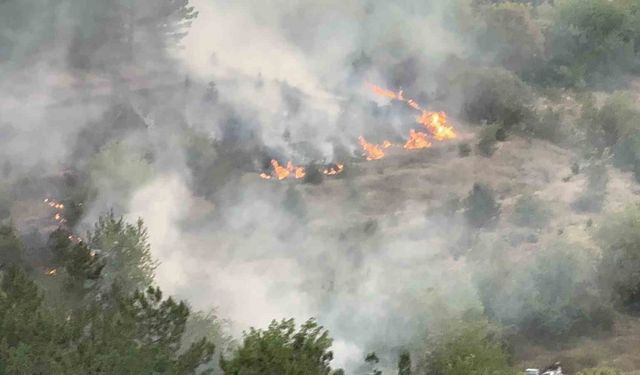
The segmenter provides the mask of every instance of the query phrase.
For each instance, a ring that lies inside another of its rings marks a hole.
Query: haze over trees
[[[640,2],[632,0],[459,0],[332,2],[311,0],[270,2],[205,0],[0,0],[0,374],[433,375],[501,375],[562,361],[565,372],[588,375],[638,372],[637,336],[640,332],[640,205]]]

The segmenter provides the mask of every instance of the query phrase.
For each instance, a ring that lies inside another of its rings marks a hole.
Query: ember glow
[[[66,219],[64,217],[64,208],[65,208],[64,204],[53,199],[49,198],[46,198],[42,201],[55,211],[53,217],[53,218],[59,225],[66,223]]]

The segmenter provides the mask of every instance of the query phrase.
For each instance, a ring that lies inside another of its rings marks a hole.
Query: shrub
[[[493,54],[495,62],[515,72],[522,72],[541,59],[543,54],[544,37],[539,26],[531,16],[531,6],[509,2],[480,7],[484,24],[484,28],[479,36],[478,45],[483,52]]]
[[[633,68],[638,38],[637,20],[639,7],[633,1],[617,0],[566,0],[557,2],[551,26],[548,33],[550,58],[539,77],[547,76],[548,84],[554,81],[561,85],[610,84],[612,79],[617,79]]]
[[[0,225],[3,220],[9,218],[11,211],[11,203],[9,191],[0,182]]]
[[[479,139],[477,147],[478,152],[483,156],[487,157],[491,157],[496,150],[497,149],[496,144],[498,141],[498,136],[503,132],[501,126],[498,124],[494,124],[490,125],[487,125],[482,128],[478,137]]]
[[[609,291],[613,300],[618,303],[634,310],[640,309],[640,274],[638,270],[640,266],[640,206],[633,206],[619,213],[609,215],[603,222],[601,227],[597,233],[597,239],[602,249],[602,259],[598,271],[599,276],[603,289]]]
[[[475,227],[487,227],[495,224],[499,217],[500,211],[500,207],[495,198],[495,194],[492,188],[486,185],[479,183],[475,183],[470,193],[464,201],[465,215],[468,223]]]
[[[0,225],[0,265],[4,266],[15,265],[23,264],[23,245],[17,235],[16,231],[10,226],[4,225]]]
[[[604,203],[608,181],[608,171],[606,165],[601,161],[595,161],[585,168],[585,172],[587,176],[587,182],[582,192],[572,204],[573,208],[579,211],[588,212],[598,212],[602,210]]]
[[[512,73],[500,68],[485,68],[471,70],[460,76],[458,82],[455,82],[462,95],[462,114],[464,118],[470,121],[479,123],[485,121],[489,123],[499,123],[507,130],[515,125],[522,124],[534,117],[531,103],[533,103],[533,94],[530,88],[516,76]]]
[[[222,359],[220,364],[224,374],[271,375],[294,374],[317,375],[325,375],[343,373],[338,371],[332,372],[330,365],[333,355],[330,349],[332,341],[327,332],[313,320],[309,320],[297,330],[293,318],[279,322],[273,321],[266,330],[251,329],[245,336],[242,343],[229,359]]]
[[[609,147],[615,148],[620,141],[637,134],[640,129],[638,125],[640,118],[640,111],[636,106],[634,97],[628,93],[624,92],[617,92],[609,96],[601,108],[597,109],[593,103],[593,99],[585,104],[581,121],[585,127],[587,137],[591,144],[599,150]],[[620,155],[624,161],[624,156],[630,157],[634,160],[625,160],[629,163],[635,160],[635,155]]]
[[[512,221],[517,225],[521,226],[537,228],[542,228],[548,223],[551,213],[545,202],[533,195],[525,194],[520,197],[516,202],[511,217]]]
[[[458,145],[458,156],[461,157],[465,157],[469,156],[472,150],[468,143],[462,143]]]
[[[509,361],[502,342],[499,337],[486,322],[480,321],[461,322],[447,332],[445,336],[438,338],[433,345],[432,349],[427,357],[427,369],[426,373],[434,375],[450,375],[513,374],[514,372],[509,365]]]
[[[606,304],[596,290],[590,260],[583,256],[584,249],[574,247],[567,244],[556,244],[540,252],[530,264],[506,262],[490,263],[489,269],[483,268],[478,277],[478,291],[487,316],[503,324],[512,325],[520,333],[534,339],[552,338],[557,339],[587,332],[596,328],[609,329],[612,323],[612,315]]]
[[[524,125],[524,130],[534,136],[543,139],[556,143],[562,142],[567,136],[566,131],[562,123],[561,112],[550,107],[546,107],[537,111],[535,116],[528,122]]]

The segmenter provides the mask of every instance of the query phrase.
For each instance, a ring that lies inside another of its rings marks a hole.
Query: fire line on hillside
[[[379,144],[369,142],[361,135],[358,140],[363,152],[363,156],[367,161],[379,160],[385,157],[385,150],[394,147],[401,147],[407,150],[417,150],[433,147],[430,138],[435,141],[443,141],[455,139],[457,135],[452,126],[448,124],[446,112],[433,112],[425,110],[414,100],[405,98],[401,89],[397,93],[369,83],[368,85],[374,94],[394,100],[404,102],[412,109],[420,112],[415,121],[424,128],[420,130],[410,129],[408,137],[404,144],[394,144],[387,139]],[[306,174],[305,167],[294,165],[290,160],[284,166],[274,158],[271,162],[271,169],[267,172],[261,172],[260,177],[264,179],[273,179],[282,180],[290,178],[299,179],[304,178]],[[323,169],[322,173],[328,176],[335,176],[343,172],[344,164],[334,164]]]

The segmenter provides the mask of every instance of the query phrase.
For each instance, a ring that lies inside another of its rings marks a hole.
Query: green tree
[[[407,352],[402,352],[399,357],[398,364],[398,375],[411,375],[412,373],[411,369],[412,367],[410,354]]]
[[[13,228],[10,226],[0,224],[0,264],[4,266],[20,264],[23,262],[23,247],[21,242]]]
[[[86,70],[100,70],[118,74],[121,67],[135,63],[156,62],[168,59],[169,49],[177,47],[197,13],[187,0],[144,0],[140,1],[122,0],[78,1],[74,0],[71,17],[75,22],[75,33],[71,42],[69,60],[73,67]]]
[[[66,311],[62,314],[45,305],[36,285],[30,280],[25,272],[14,266],[1,273],[2,281],[0,285],[0,373],[27,375],[64,374],[162,374],[171,375],[194,374],[196,370],[211,360],[214,348],[213,344],[205,339],[197,340],[181,351],[180,344],[190,309],[182,302],[175,302],[172,298],[163,299],[160,289],[154,288],[128,296],[118,293],[114,294],[115,303],[108,306],[100,303],[94,303],[79,311]]]
[[[511,219],[516,225],[537,228],[543,228],[548,222],[551,216],[551,212],[548,206],[548,203],[532,194],[525,194],[520,196],[515,203],[511,217]]]
[[[499,338],[490,328],[487,323],[480,321],[461,322],[447,332],[445,336],[440,338],[433,344],[433,348],[427,356],[427,373],[434,375],[487,375],[512,374],[516,373],[509,367],[509,359],[503,348],[503,344]]]
[[[273,321],[266,330],[252,328],[245,335],[242,343],[229,359],[221,359],[221,367],[225,375],[325,375],[332,374],[330,363],[333,358],[333,354],[330,350],[332,340],[326,330],[312,319],[302,324],[298,330],[293,319],[279,321]]]
[[[470,193],[464,201],[465,215],[468,223],[475,227],[487,227],[493,225],[498,219],[500,212],[500,204],[496,201],[494,191],[487,185],[479,183],[475,183]]]
[[[548,33],[551,60],[541,76],[549,82],[555,81],[565,84],[582,85],[586,83],[606,84],[613,78],[618,78],[633,67],[635,57],[638,51],[636,39],[638,6],[633,1],[619,0],[565,0],[557,2],[552,24]]]
[[[544,37],[541,29],[532,16],[531,6],[512,2],[503,2],[503,3],[480,7],[480,13],[484,22],[484,29],[480,34],[478,44],[483,53],[491,53],[495,55],[495,61],[513,71],[521,73],[531,68],[536,62],[541,61],[544,53]]]
[[[153,170],[149,162],[140,156],[125,145],[119,142],[114,142],[103,147],[97,155],[90,161],[89,166],[91,183],[94,188],[100,189],[111,194],[118,194],[126,198],[135,190],[150,180],[153,175]]]
[[[100,217],[94,227],[93,232],[88,234],[87,246],[104,259],[104,267],[102,271],[101,283],[108,288],[116,283],[127,293],[140,289],[146,288],[152,284],[157,262],[152,259],[147,230],[141,218],[134,224],[128,224],[122,217],[116,218],[112,212]]]
[[[614,301],[622,305],[635,310],[640,309],[640,275],[637,270],[640,265],[640,206],[627,207],[623,212],[611,214],[603,220],[601,227],[597,233],[596,238],[602,249],[602,258],[599,268],[599,276],[604,288],[610,292]]]
[[[598,291],[593,272],[593,264],[591,259],[585,256],[585,249],[563,243],[557,243],[539,252],[530,264],[498,259],[491,259],[479,269],[477,280],[479,295],[484,307],[485,313],[489,318],[502,324],[514,327],[517,332],[531,339],[539,339],[552,338],[556,341],[597,329],[607,329],[611,327],[612,317],[607,301]]]

